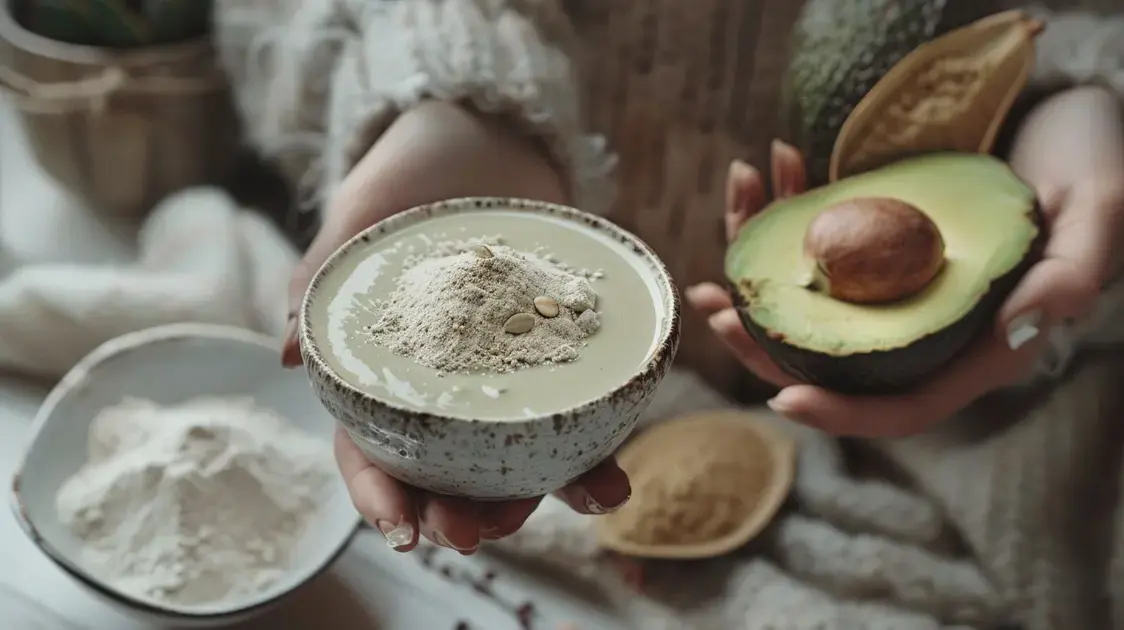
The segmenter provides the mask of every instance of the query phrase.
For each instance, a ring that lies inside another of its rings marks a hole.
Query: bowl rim
[[[191,612],[141,600],[122,592],[95,578],[70,558],[52,545],[43,537],[29,517],[20,490],[22,473],[33,443],[47,420],[72,391],[85,382],[91,372],[101,365],[125,353],[150,344],[187,339],[204,339],[240,342],[275,351],[276,340],[262,333],[229,325],[196,323],[175,323],[129,332],[104,342],[76,363],[48,394],[36,413],[30,427],[29,438],[12,476],[9,494],[10,508],[19,527],[37,548],[50,560],[84,585],[119,604],[144,613],[188,621],[218,620],[263,611],[272,606],[325,571],[345,552],[363,525],[361,517],[356,513],[355,525],[323,562],[312,566],[305,577],[287,588],[265,599],[252,600],[243,605],[233,605],[228,609],[203,612]]]
[[[306,365],[320,373],[349,396],[373,403],[396,414],[429,422],[485,424],[501,423],[514,429],[585,414],[602,406],[606,401],[621,397],[631,390],[640,388],[651,378],[660,379],[667,372],[676,355],[682,327],[681,298],[673,277],[666,265],[650,246],[636,235],[605,218],[566,205],[523,198],[482,196],[453,198],[417,206],[390,216],[359,232],[334,251],[314,274],[301,300],[298,315],[299,342]],[[402,405],[362,390],[345,379],[326,361],[319,345],[313,336],[309,313],[325,276],[353,250],[371,241],[374,233],[382,231],[381,238],[436,217],[488,211],[509,210],[557,216],[568,222],[580,224],[622,242],[650,264],[658,286],[668,295],[662,308],[667,321],[652,352],[643,363],[630,377],[591,400],[565,408],[522,418],[501,420],[473,418],[420,410]]]

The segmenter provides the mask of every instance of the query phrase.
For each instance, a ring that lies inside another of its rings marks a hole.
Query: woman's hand
[[[290,319],[282,351],[282,363],[291,368],[302,362],[296,335],[295,316],[308,282],[328,256],[356,233],[395,213],[422,204],[464,196],[511,196],[566,203],[563,181],[548,159],[531,143],[494,122],[447,103],[433,101],[403,113],[347,176],[331,201],[323,226],[295,271],[290,288]],[[405,486],[370,463],[342,428],[337,429],[334,453],[357,510],[387,537],[388,545],[401,552],[413,549],[422,534],[435,543],[468,554],[476,550],[482,540],[499,539],[517,531],[539,503],[540,498],[503,503],[479,503],[435,495]],[[557,494],[580,513],[605,513],[623,504],[631,492],[626,475],[610,459]]]
[[[1095,88],[1080,88],[1055,97],[1035,110],[1022,127],[1011,157],[1013,168],[1038,190],[1050,234],[1042,261],[1034,265],[1000,309],[993,334],[987,334],[936,377],[908,394],[882,397],[846,396],[801,383],[779,368],[745,332],[726,292],[713,283],[690,288],[687,299],[694,307],[708,314],[712,329],[752,372],[782,389],[769,403],[779,414],[834,434],[861,436],[899,436],[917,433],[949,416],[989,392],[1027,377],[1044,346],[1049,328],[1086,314],[1120,261],[1124,223],[1124,140],[1119,105],[1111,94]],[[743,223],[768,204],[759,171],[737,162],[730,169],[726,210],[727,238],[732,240]],[[801,193],[805,184],[802,156],[791,146],[775,143],[772,158],[774,189],[781,197]]]

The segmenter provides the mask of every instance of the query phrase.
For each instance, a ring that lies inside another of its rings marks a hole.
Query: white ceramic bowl
[[[669,272],[649,246],[633,235],[605,219],[564,206],[528,200],[499,198],[464,198],[417,207],[384,220],[353,237],[327,260],[313,279],[302,303],[299,329],[301,352],[315,391],[366,456],[389,474],[411,485],[442,494],[485,500],[510,500],[544,495],[563,487],[604,460],[627,438],[673,361],[680,337],[680,298]],[[330,295],[319,290],[326,275],[345,258],[366,255],[371,242],[436,217],[452,214],[493,211],[497,209],[546,215],[581,226],[612,242],[651,274],[658,291],[659,328],[653,350],[624,382],[606,382],[603,394],[578,406],[516,420],[488,421],[418,411],[360,389],[334,369],[325,358],[309,315],[319,297]]]
[[[235,328],[196,324],[176,324],[128,334],[105,343],[80,362],[51,392],[34,420],[32,437],[13,482],[12,504],[18,520],[30,539],[54,562],[102,598],[143,619],[183,627],[218,627],[260,612],[325,569],[343,551],[361,523],[341,480],[335,483],[325,505],[294,552],[291,571],[262,594],[220,608],[181,610],[120,592],[82,566],[80,541],[56,518],[55,497],[60,486],[86,461],[88,426],[100,410],[130,396],[145,397],[159,404],[173,404],[198,396],[248,395],[310,433],[331,441],[335,423],[318,402],[301,372],[281,368],[274,339]]]

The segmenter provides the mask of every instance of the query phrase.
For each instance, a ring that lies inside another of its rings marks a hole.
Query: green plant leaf
[[[16,6],[15,14],[20,24],[26,29],[49,39],[79,45],[100,45],[97,31],[93,26],[92,13],[89,0],[21,0]]]
[[[142,13],[153,27],[155,39],[163,43],[171,43],[202,36],[209,32],[212,6],[212,0],[143,0]]]
[[[202,36],[209,32],[213,0],[9,0],[15,3],[17,20],[26,28],[45,37],[69,43],[116,48],[126,48],[178,42]]]
[[[97,31],[103,46],[119,48],[125,48],[152,44],[153,29],[143,16],[133,11],[121,0],[92,0],[93,20],[93,26]]]

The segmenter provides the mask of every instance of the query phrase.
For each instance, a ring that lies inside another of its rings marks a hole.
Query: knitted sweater
[[[253,145],[272,158],[310,201],[322,200],[400,112],[425,98],[456,100],[498,114],[541,140],[562,167],[581,208],[605,214],[651,243],[683,285],[721,278],[722,198],[726,165],[737,156],[761,165],[774,135],[787,38],[803,3],[796,0],[317,0],[218,0],[219,41]],[[1117,510],[1124,474],[1124,397],[1119,390],[1124,361],[1106,345],[1124,341],[1124,297],[1117,286],[1106,292],[1094,317],[1050,334],[1054,342],[1047,360],[1053,377],[988,398],[932,432],[909,439],[863,443],[864,452],[881,460],[881,477],[856,477],[845,467],[839,442],[779,420],[802,441],[794,504],[750,550],[701,564],[650,563],[644,596],[631,594],[603,561],[590,535],[589,521],[547,501],[520,534],[501,544],[506,549],[600,581],[638,628],[913,630],[1022,624],[1028,630],[1124,629],[1124,513]],[[1098,81],[1124,92],[1124,19],[1077,12],[1081,6],[1106,9],[1120,0],[1058,0],[1042,38],[1036,81]],[[747,380],[697,317],[687,312],[681,360],[696,373],[674,371],[658,394],[646,421],[730,404],[720,393],[745,389]],[[890,483],[888,468],[906,485]]]

